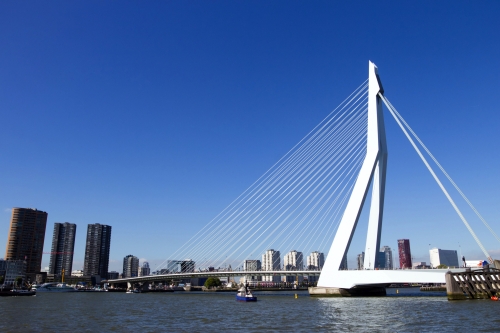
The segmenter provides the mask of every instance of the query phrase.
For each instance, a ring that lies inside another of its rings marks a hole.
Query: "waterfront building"
[[[248,259],[244,261],[244,271],[260,271],[262,268],[261,261],[259,260],[248,260]],[[245,283],[247,282],[251,283],[252,281],[254,286],[255,282],[261,281],[261,276],[254,276],[246,275],[244,278]]]
[[[260,271],[262,267],[261,262],[260,260],[245,260],[244,265],[244,270],[247,271]]]
[[[390,247],[388,246],[383,246],[379,251],[384,253],[384,268],[387,269],[391,270],[394,269],[393,258],[392,251]]]
[[[357,269],[359,270],[363,270],[364,268],[364,262],[365,252],[361,252],[363,253],[357,255]]]
[[[375,268],[378,269],[386,269],[385,263],[386,265],[385,258],[385,252],[378,251],[380,252],[377,252]]]
[[[20,277],[22,280],[22,282],[26,281],[26,276],[27,262],[23,260],[8,260],[0,259],[0,276],[3,276],[4,279],[3,284],[9,286],[15,283],[16,278]]]
[[[48,273],[61,276],[63,270],[68,277],[71,274],[72,270],[74,246],[75,242],[76,224],[66,222],[64,223],[55,223],[54,227],[50,259]]]
[[[324,253],[318,251],[314,251],[306,258],[307,262],[307,269],[310,270],[322,270],[325,260]]]
[[[458,257],[457,252],[456,250],[444,250],[436,248],[434,248],[430,250],[430,263],[431,267],[435,268],[440,265],[445,265],[449,267],[459,267]]]
[[[293,250],[289,252],[284,256],[284,270],[290,271],[293,270],[303,270],[303,253],[295,250]],[[291,283],[296,282],[296,277],[292,276],[286,276],[285,281]],[[303,276],[299,276],[299,283],[303,281]]]
[[[415,269],[426,269],[430,268],[430,266],[425,264],[427,263],[425,262],[413,262],[412,264],[412,268]]]
[[[303,268],[303,253],[295,250],[293,250],[289,252],[284,256],[284,270],[302,270]]]
[[[150,271],[150,267],[148,262],[146,261],[145,261],[139,269],[139,276],[147,276],[151,274]]]
[[[195,272],[195,262],[191,259],[186,259],[180,262],[181,273],[191,272]]]
[[[410,243],[409,239],[399,239],[398,242],[399,262],[401,270],[402,269],[408,269],[412,267],[412,261],[411,256]]]
[[[105,279],[107,276],[109,261],[111,234],[112,226],[97,224],[88,224],[84,264],[84,275],[87,276],[99,275],[100,277]]]
[[[26,273],[34,280],[36,273],[41,271],[41,266],[46,225],[48,215],[46,212],[30,208],[13,208],[12,212],[6,249],[5,260],[19,260],[26,261]]]
[[[107,278],[110,279],[118,279],[120,276],[119,272],[113,271],[107,273]]]
[[[273,249],[268,249],[262,256],[262,270],[265,271],[277,271],[281,269],[280,256],[280,251],[276,251]],[[280,282],[280,276],[276,276],[271,275],[267,276],[263,276],[261,281],[276,282]]]
[[[181,261],[179,260],[168,260],[167,263],[167,267],[166,269],[162,269],[160,270],[160,274],[178,273],[179,271],[180,273],[181,269],[180,265]]]
[[[132,255],[127,255],[123,260],[123,277],[126,278],[132,277],[136,277],[138,276],[139,262],[139,258]]]
[[[339,268],[339,270],[348,270],[347,255],[344,255],[343,259]]]

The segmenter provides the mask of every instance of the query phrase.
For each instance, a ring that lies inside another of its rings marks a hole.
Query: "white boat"
[[[79,291],[76,288],[68,286],[66,283],[46,283],[36,288],[36,292],[75,292]]]
[[[255,302],[257,301],[257,297],[253,295],[248,287],[248,282],[247,285],[239,289],[237,294],[236,295],[236,299],[237,301],[250,302]]]

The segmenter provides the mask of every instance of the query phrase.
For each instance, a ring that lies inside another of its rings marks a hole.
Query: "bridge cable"
[[[404,133],[422,160],[437,183],[453,207],[477,243],[487,258],[490,263],[493,263],[493,260],[478,238],[461,212],[458,208],[453,200],[433,170],[408,133],[395,113],[392,106],[385,97],[385,96],[380,93],[377,95],[382,99],[392,115]]]

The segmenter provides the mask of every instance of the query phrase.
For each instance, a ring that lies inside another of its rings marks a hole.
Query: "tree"
[[[4,282],[4,276],[2,275],[0,275],[0,284],[3,284]]]
[[[441,264],[436,267],[438,269],[444,269],[448,268],[448,266],[444,264]]]
[[[22,284],[22,277],[18,276],[17,278],[16,276],[14,283],[15,281],[15,286],[18,287]]]
[[[222,285],[222,284],[219,278],[215,277],[209,277],[206,281],[204,285],[207,288],[218,287]]]

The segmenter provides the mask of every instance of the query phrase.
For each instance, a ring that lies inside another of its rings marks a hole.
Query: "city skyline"
[[[51,252],[50,238],[55,221],[70,221],[80,226],[96,223],[113,225],[113,243],[110,254],[110,270],[121,270],[123,256],[130,252],[149,262],[152,269],[190,239],[193,230],[201,229],[307,133],[366,78],[366,61],[373,60],[379,67],[386,94],[496,231],[500,198],[500,159],[488,149],[497,143],[499,115],[495,96],[498,89],[500,48],[496,32],[500,30],[495,14],[500,9],[497,3],[486,6],[434,4],[432,8],[410,4],[321,4],[316,7],[298,3],[284,5],[199,3],[188,9],[178,4],[147,4],[140,8],[123,5],[123,16],[113,15],[115,7],[103,3],[95,14],[80,4],[34,4],[27,9],[17,3],[3,4],[0,23],[5,33],[0,54],[0,108],[4,121],[1,153],[6,162],[1,165],[0,201],[3,211],[0,222],[0,246],[6,247],[11,207],[36,207],[49,213],[43,252]],[[483,259],[481,252],[394,123],[386,117],[389,153],[386,204],[381,242],[396,250],[398,238],[411,238],[413,261],[429,261],[429,247],[459,250],[466,258]],[[356,267],[356,255],[364,251],[366,217],[363,213],[347,257],[349,267]],[[494,258],[500,257],[499,245],[477,221],[470,222]],[[76,234],[73,270],[83,268],[86,232]],[[138,10],[147,24],[131,23]],[[49,265],[49,255],[42,256],[42,268]],[[445,240],[436,227],[450,231]],[[80,18],[68,20],[77,11]],[[150,232],[137,232],[137,226]]]

